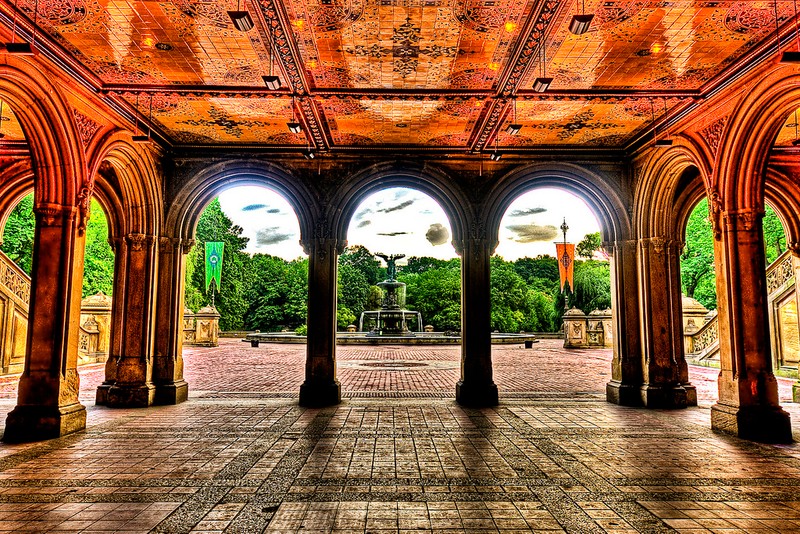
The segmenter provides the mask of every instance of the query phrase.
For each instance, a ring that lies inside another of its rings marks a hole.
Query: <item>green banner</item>
[[[209,289],[211,280],[215,280],[217,292],[221,285],[221,279],[222,263],[224,244],[223,242],[205,242],[205,280],[206,292]]]

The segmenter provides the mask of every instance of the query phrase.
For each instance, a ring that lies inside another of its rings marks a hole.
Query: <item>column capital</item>
[[[745,231],[750,232],[758,229],[758,225],[764,216],[764,210],[759,208],[745,208],[745,209],[722,211],[721,213],[725,231]]]
[[[196,240],[192,239],[185,239],[179,241],[179,245],[182,249],[183,254],[189,254],[191,250],[196,244]]]
[[[135,252],[141,251],[147,248],[152,248],[156,241],[156,236],[147,234],[131,233],[125,236],[126,241],[129,245],[131,250]]]
[[[64,226],[75,218],[77,212],[77,208],[73,206],[66,206],[58,204],[43,203],[38,205],[34,206],[33,211],[36,217],[38,225],[45,226]]]
[[[653,237],[641,238],[638,242],[642,251],[652,250],[655,254],[660,255],[666,253],[670,254],[678,253],[684,244],[680,240],[666,238],[662,236],[655,236]]]

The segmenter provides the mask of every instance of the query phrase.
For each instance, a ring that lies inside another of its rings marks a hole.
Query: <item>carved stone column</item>
[[[493,406],[498,404],[498,391],[493,379],[491,352],[491,300],[490,277],[490,257],[494,247],[488,241],[485,236],[476,235],[462,241],[457,251],[462,257],[461,277],[462,283],[461,318],[462,332],[461,331],[462,345],[461,378],[456,385],[456,401],[466,406]]]
[[[682,408],[697,404],[696,389],[688,383],[688,367],[684,357],[679,261],[680,242],[659,237],[641,239],[639,243],[639,297],[642,343],[643,383],[641,387],[641,398],[644,406],[655,408]]]
[[[96,405],[107,405],[107,394],[109,389],[116,381],[117,360],[122,351],[122,333],[125,327],[124,307],[122,298],[113,298],[114,295],[123,295],[125,291],[125,284],[127,268],[127,244],[124,238],[109,239],[109,243],[114,253],[115,262],[114,267],[114,275],[112,299],[111,323],[108,356],[105,366],[105,380],[98,388],[96,394]]]
[[[611,278],[612,316],[613,345],[612,378],[606,387],[607,402],[628,406],[642,406],[641,391],[643,381],[637,288],[636,241],[617,241],[603,245],[610,256]]]
[[[153,382],[156,389],[155,404],[176,404],[188,400],[188,385],[183,376],[183,360],[182,355],[183,339],[184,294],[186,261],[187,255],[195,244],[194,240],[181,240],[177,238],[161,237],[159,241],[159,272],[157,292],[155,351],[153,370]]]
[[[797,308],[800,312],[800,288],[798,288],[798,281],[800,281],[800,243],[794,242],[788,243],[788,247],[791,252],[792,267],[794,272],[795,282],[795,299]],[[800,402],[800,379],[792,385],[793,398],[793,402],[797,403]],[[798,370],[800,373],[800,368]]]
[[[74,206],[50,205],[37,205],[33,257],[32,286],[30,300],[26,361],[19,385],[17,407],[7,416],[4,440],[8,442],[20,442],[54,438],[86,428],[86,409],[78,402],[79,380],[77,369],[77,356],[85,238],[83,220]]]
[[[777,384],[773,371],[770,351],[763,237],[761,221],[763,214],[753,210],[719,212],[715,222],[715,262],[717,277],[717,287],[720,353],[719,400],[711,409],[711,422],[713,430],[757,441],[774,442],[791,442],[792,436],[789,415],[779,407]]]
[[[155,308],[155,288],[157,265],[156,240],[155,236],[142,234],[130,234],[125,237],[124,255],[126,254],[123,292],[114,296],[115,300],[122,299],[122,312],[124,319],[120,336],[120,352],[109,357],[116,359],[115,380],[104,394],[104,404],[111,407],[145,407],[153,404],[155,395],[155,387],[152,382]]]
[[[337,279],[337,259],[343,248],[333,237],[314,238],[302,244],[309,257],[308,288],[307,352],[305,380],[300,389],[299,403],[303,406],[315,407],[333,405],[341,403],[341,389],[336,377],[335,353],[336,349]]]

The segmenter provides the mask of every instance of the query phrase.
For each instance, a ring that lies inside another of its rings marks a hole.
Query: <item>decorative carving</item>
[[[127,239],[132,251],[142,251],[146,243],[148,237],[153,237],[151,236],[146,236],[145,234],[141,234],[131,233],[133,234],[128,234]]]
[[[740,229],[748,232],[754,230],[764,214],[763,210],[750,208],[746,209],[723,212],[723,217],[728,228],[735,229]]]
[[[182,249],[183,254],[188,254],[195,245],[196,243],[197,242],[193,239],[185,239],[180,242],[180,245]]]
[[[4,256],[0,256],[0,283],[4,286],[22,302],[26,305],[29,304],[31,285],[29,280],[20,272],[18,267],[7,262]]]
[[[76,208],[54,204],[40,204],[33,209],[37,219],[37,224],[45,226],[60,226],[73,217],[76,210]]]
[[[796,241],[792,241],[787,243],[787,249],[792,252],[795,256],[800,256],[800,242]]]
[[[721,224],[722,202],[719,193],[715,190],[714,190],[708,195],[709,211],[709,216],[715,240],[721,240],[721,230],[722,232]]]
[[[77,197],[77,204],[79,217],[78,224],[78,230],[80,235],[84,234],[90,215],[90,203],[93,191],[94,182],[90,179],[88,179],[81,188]]]
[[[718,316],[714,314],[714,317],[699,329],[696,333],[691,336],[692,340],[693,354],[700,353],[711,347],[714,343],[718,341],[719,336],[718,327]]]
[[[713,153],[717,152],[724,130],[728,120],[728,115],[715,121],[700,131],[703,138],[711,149]]]
[[[101,125],[85,115],[76,110],[72,110],[76,123],[78,134],[85,149],[89,144],[97,131],[100,129]]]
[[[771,295],[783,287],[789,281],[793,278],[795,274],[792,262],[792,258],[791,254],[787,252],[779,260],[772,263],[768,268],[766,274],[767,290],[767,294]]]
[[[653,247],[654,252],[658,254],[662,254],[666,245],[667,245],[667,241],[662,237],[652,237],[650,241]]]

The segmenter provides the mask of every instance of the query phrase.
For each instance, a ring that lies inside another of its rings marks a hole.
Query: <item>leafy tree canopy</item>
[[[576,246],[577,255],[582,258],[591,259],[596,251],[600,250],[602,243],[600,232],[596,232],[585,235],[584,239],[579,242]]]

